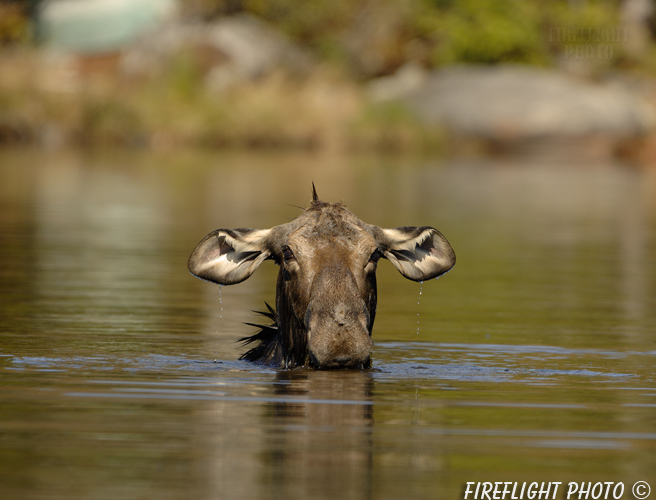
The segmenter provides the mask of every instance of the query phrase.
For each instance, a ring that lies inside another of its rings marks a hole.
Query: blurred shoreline
[[[165,150],[183,147],[323,150],[330,151],[375,151],[440,150],[443,146],[443,133],[439,128],[423,124],[403,106],[396,103],[377,105],[370,103],[362,86],[327,67],[319,67],[300,79],[278,69],[255,81],[246,81],[218,93],[203,86],[200,72],[191,58],[181,54],[173,63],[174,68],[155,78],[131,78],[120,75],[117,56],[74,57],[63,53],[21,49],[0,52],[0,145],[28,144],[51,148],[74,146],[121,146]]]
[[[612,14],[570,10],[520,13],[544,31],[543,38],[529,38],[529,32],[514,33],[492,16],[495,3],[481,7],[490,17],[479,21],[491,24],[492,35],[471,31],[457,55],[455,25],[469,13],[416,0],[404,8],[376,0],[363,9],[342,12],[330,30],[304,12],[306,25],[296,29],[290,14],[271,24],[273,9],[237,1],[236,13],[192,18],[181,16],[154,24],[129,41],[110,49],[98,48],[102,33],[86,42],[72,36],[68,24],[65,30],[50,26],[52,40],[47,43],[6,43],[0,46],[0,147],[27,145],[45,148],[92,147],[130,147],[164,152],[184,148],[334,152],[415,153],[464,156],[559,154],[592,159],[620,157],[648,164],[656,163],[656,79],[648,69],[653,41],[635,49],[637,28],[597,29],[544,26],[545,19],[555,22],[594,19],[603,27],[613,20]],[[337,33],[342,37],[328,49],[323,40]],[[493,45],[499,40],[515,39],[509,47]],[[508,0],[503,7],[511,14],[514,0]],[[358,13],[372,17],[367,21],[354,15]],[[49,33],[43,20],[39,32]],[[314,21],[316,33],[306,32]],[[381,22],[377,30],[366,23]],[[342,51],[337,60],[330,54]]]

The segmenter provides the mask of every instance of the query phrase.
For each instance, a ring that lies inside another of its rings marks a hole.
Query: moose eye
[[[286,263],[294,259],[294,255],[290,248],[288,247],[284,247],[283,250],[283,257]]]

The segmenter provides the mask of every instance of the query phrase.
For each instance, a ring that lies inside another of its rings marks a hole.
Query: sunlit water
[[[56,153],[0,152],[0,499],[249,499],[266,498],[413,499],[462,498],[466,481],[622,481],[629,488],[640,479],[656,486],[656,243],[656,172],[611,165],[564,165],[512,162],[439,162],[426,160],[201,154]],[[434,225],[448,237],[459,257],[455,269],[438,280],[419,284],[406,281],[385,260],[379,263],[379,305],[374,334],[374,368],[369,371],[281,371],[236,360],[244,350],[236,341],[254,330],[242,323],[258,320],[252,311],[274,302],[275,266],[267,261],[246,283],[222,288],[193,278],[185,269],[188,255],[203,235],[219,227],[267,227],[291,220],[309,202],[313,180],[322,199],[344,202],[365,221],[383,226]]]

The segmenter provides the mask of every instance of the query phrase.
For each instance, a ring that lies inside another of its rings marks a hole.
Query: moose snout
[[[352,344],[345,348],[331,349],[327,349],[315,346],[310,346],[309,358],[312,365],[318,368],[367,367],[370,365],[370,357],[373,343],[368,335],[366,340],[360,342],[356,345]]]
[[[363,307],[355,307],[351,304],[339,303],[327,311],[316,312],[308,317],[309,343],[308,347],[311,363],[320,368],[355,367],[369,365],[373,342],[367,329],[368,317],[368,311]]]

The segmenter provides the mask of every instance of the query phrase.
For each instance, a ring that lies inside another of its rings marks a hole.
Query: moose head
[[[291,222],[266,229],[219,229],[207,235],[197,246],[189,258],[188,266],[191,273],[202,279],[223,285],[237,284],[249,278],[264,260],[272,259],[280,268],[277,280],[276,309],[264,314],[274,320],[272,325],[263,327],[258,334],[242,339],[247,344],[255,341],[257,345],[239,358],[288,368],[306,365],[320,368],[367,367],[371,365],[372,335],[377,299],[376,271],[379,258],[387,258],[403,276],[416,282],[438,277],[451,269],[455,263],[455,253],[446,238],[437,230],[429,226],[413,227],[383,228],[365,223],[340,203],[333,204],[320,201],[314,188],[312,204]]]

